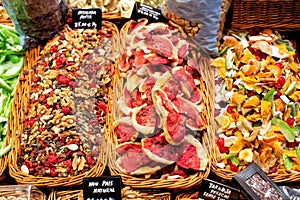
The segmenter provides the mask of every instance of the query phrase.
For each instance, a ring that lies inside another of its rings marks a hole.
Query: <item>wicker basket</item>
[[[22,120],[25,115],[25,112],[23,108],[26,108],[30,94],[30,87],[31,83],[30,76],[25,77],[23,73],[26,69],[27,73],[36,64],[39,57],[40,47],[39,47],[26,52],[26,57],[23,69],[21,73],[21,78],[24,78],[25,81],[20,81],[16,91],[15,98],[13,102],[12,111],[15,115],[11,118],[10,125],[11,126],[10,133],[14,143],[14,147],[9,156],[9,172],[12,177],[20,184],[30,184],[42,187],[73,186],[82,184],[83,178],[86,177],[93,177],[102,175],[106,166],[107,158],[107,146],[105,137],[107,129],[104,126],[104,135],[101,144],[103,148],[101,148],[97,161],[93,167],[88,171],[82,174],[71,176],[73,177],[39,177],[31,175],[26,174],[21,171],[18,165],[18,152],[20,145],[20,139],[23,129],[22,124]],[[114,24],[110,22],[104,21],[101,23],[105,26],[112,28],[113,32],[113,40],[112,45],[113,51],[118,48],[118,30]]]
[[[168,192],[147,191],[142,191],[134,190],[128,187],[126,187],[121,190],[122,195],[122,200],[171,200],[171,194]],[[70,190],[68,191],[52,191],[49,197],[48,200],[83,200],[83,191],[81,190]]]
[[[300,0],[238,0],[233,0],[232,7],[232,20],[231,25],[233,29],[246,29],[256,27],[265,28],[269,28],[286,31],[289,30],[300,29]]]
[[[179,194],[176,196],[176,200],[198,200],[198,192],[190,192],[188,193],[183,193]]]
[[[126,174],[120,170],[116,163],[117,155],[116,156],[115,146],[117,143],[117,138],[115,133],[114,135],[114,127],[110,126],[111,150],[111,155],[109,158],[109,167],[112,175],[120,175],[122,179],[123,184],[135,188],[161,188],[170,189],[181,188],[179,189],[189,188],[193,186],[201,184],[202,179],[207,177],[210,171],[210,161],[206,171],[196,172],[193,174],[186,178],[178,179],[173,179],[147,178],[142,176],[142,178]],[[205,117],[209,128],[212,120],[212,116],[211,114],[213,109],[211,102],[212,97],[210,96],[209,89],[212,85],[210,80],[213,80],[213,71],[209,70],[209,65],[204,57],[198,61],[201,67],[202,77],[200,81],[200,89],[204,92],[205,96],[205,112]],[[117,68],[114,83],[114,96],[112,102],[116,102],[123,92],[121,92],[123,87],[120,75],[121,75]],[[120,32],[120,38],[121,49],[125,49],[125,40],[127,32],[132,21],[128,21],[123,27]],[[211,139],[210,136],[210,128],[204,131],[202,140],[204,146],[210,149],[210,143]],[[109,119],[110,120],[109,124],[112,125],[114,121],[113,113],[115,112],[113,108],[112,114]],[[147,22],[147,19],[141,19],[141,21]],[[120,51],[123,52],[123,50]]]

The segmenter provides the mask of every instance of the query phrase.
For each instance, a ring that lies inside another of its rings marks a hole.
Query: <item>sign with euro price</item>
[[[84,8],[86,9],[80,8],[73,8],[72,11],[72,24],[73,28],[88,29],[101,29],[102,21],[102,12],[100,8]]]

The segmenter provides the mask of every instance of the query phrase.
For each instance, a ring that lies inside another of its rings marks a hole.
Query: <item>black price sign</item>
[[[73,28],[92,29],[101,29],[102,19],[102,12],[100,8],[83,9],[77,8],[73,8],[72,11],[72,24]]]
[[[120,200],[121,198],[121,178],[118,176],[111,176],[113,177],[108,176],[104,176],[102,177],[84,178],[83,181],[83,188],[84,200]]]
[[[198,198],[201,198],[205,200],[238,200],[239,198],[239,190],[236,189],[217,182],[207,179],[203,179],[203,180],[199,189],[199,193]]]
[[[161,11],[145,4],[143,4],[139,2],[135,2],[135,5],[132,16],[131,18],[135,20],[141,19],[142,18],[146,18],[151,22],[164,22],[168,20],[163,16],[163,15]]]

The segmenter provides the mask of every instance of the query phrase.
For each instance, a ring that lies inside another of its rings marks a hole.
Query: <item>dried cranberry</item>
[[[282,85],[278,83],[277,83],[273,86],[277,89],[281,89],[282,87]]]
[[[275,65],[279,67],[281,69],[283,69],[283,66],[281,62],[277,62]]]
[[[277,83],[281,84],[279,85],[284,85],[285,83],[285,78],[281,76],[278,80]]]
[[[106,109],[106,104],[103,102],[99,102],[97,106],[98,109],[101,110],[105,111]]]
[[[75,88],[75,84],[76,85],[74,81],[70,81],[68,84],[69,87],[71,88]]]
[[[287,141],[286,143],[286,147],[289,148],[293,148],[297,145],[297,141],[295,140],[293,142],[289,142]]]
[[[278,169],[276,168],[278,167],[272,167],[269,169],[269,173],[276,173]]]
[[[50,175],[53,177],[57,176],[58,173],[56,172],[55,168],[51,168],[50,171]]]
[[[71,110],[70,109],[69,107],[65,106],[63,107],[62,107],[61,111],[64,115],[69,114]]]
[[[54,155],[49,155],[48,157],[48,161],[52,163],[56,163],[57,161],[57,157]]]
[[[67,160],[66,159],[65,164],[67,168],[71,168],[72,166],[72,161],[71,160]]]
[[[261,61],[261,57],[258,55],[255,56],[255,57],[257,61]]]
[[[91,88],[95,88],[96,87],[96,83],[92,82],[89,84],[90,89]]]
[[[232,114],[233,113],[235,108],[237,107],[233,106],[228,106],[226,110],[229,114]]]
[[[229,148],[224,146],[223,147],[219,147],[220,154],[221,153],[223,153],[228,154],[229,152]]]
[[[53,52],[51,53],[56,52],[57,52],[57,46],[54,45],[50,47],[50,52]]]
[[[68,83],[67,78],[67,76],[63,75],[58,75],[57,80],[59,84],[67,84]]]
[[[218,138],[216,142],[217,146],[220,148],[220,147],[224,147],[224,140],[225,142],[224,138]]]
[[[57,56],[56,61],[56,65],[59,66],[63,64],[64,60],[61,56]]]
[[[281,90],[277,90],[276,94],[274,95],[274,99],[279,99],[282,94],[280,91]]]
[[[261,149],[263,148],[260,148],[257,150],[259,154],[261,154],[263,150]]]
[[[51,108],[50,107],[50,105],[46,103],[47,104],[44,104],[47,109]]]
[[[36,121],[36,119],[35,118],[31,118],[28,122],[29,126],[33,126],[33,125]]]
[[[228,159],[228,163],[230,166],[230,170],[234,172],[238,172],[238,166],[237,166],[234,164],[229,160]]]
[[[255,95],[256,93],[253,91],[249,90],[248,92],[247,90],[247,97],[250,97]]]
[[[53,166],[53,164],[48,161],[45,161],[44,164],[45,167],[52,168]]]
[[[295,120],[294,118],[288,118],[287,117],[286,122],[290,127],[293,127]]]
[[[95,160],[94,159],[92,155],[87,155],[86,157],[86,161],[88,165],[94,165]]]

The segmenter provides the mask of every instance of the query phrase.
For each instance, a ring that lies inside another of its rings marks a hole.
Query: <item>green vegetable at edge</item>
[[[0,87],[4,89],[9,92],[12,92],[12,88],[1,78],[0,79]]]
[[[271,90],[270,89],[266,95],[265,94],[264,100],[269,101],[267,102],[271,102],[272,112],[273,117],[275,117],[276,113],[275,105],[274,100],[275,89],[273,87]]]
[[[292,110],[291,114],[294,118],[296,115],[296,107],[294,103],[292,102],[291,102],[288,104],[288,108],[289,106]]]
[[[290,128],[288,124],[282,120],[274,118],[271,121],[272,123],[278,127],[289,143],[290,142],[294,142],[295,138],[295,134],[296,135],[292,129],[293,128]]]
[[[1,149],[0,150],[0,157],[2,157],[10,151],[12,147],[12,141],[11,139],[9,145]]]
[[[284,165],[288,172],[289,171],[293,168],[292,167],[293,161],[285,154],[281,155],[283,156],[283,159]]]
[[[300,165],[300,151],[299,147],[297,147],[295,148],[298,162],[298,165]]]
[[[224,47],[219,53],[220,56],[222,56],[226,53],[229,48],[228,44],[227,46]]]
[[[295,88],[297,84],[297,81],[293,81],[289,86],[285,92],[285,95],[289,95]]]
[[[228,159],[229,158],[232,163],[233,164],[237,166],[239,165],[239,163],[238,159],[237,159],[235,154],[231,154],[227,155],[224,157]]]

